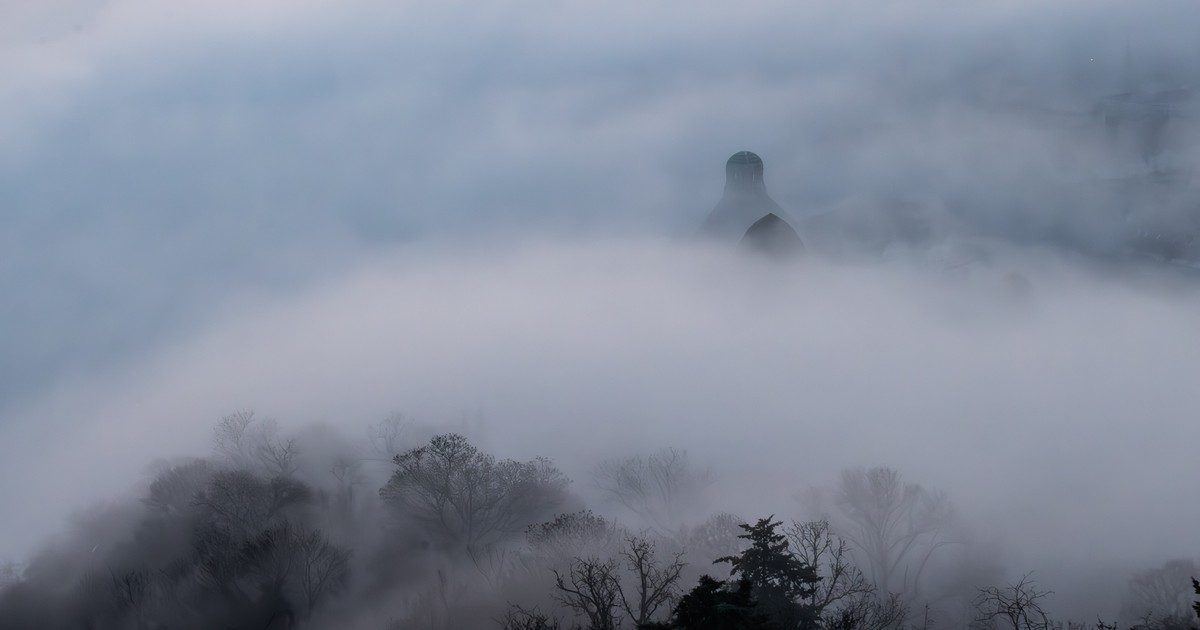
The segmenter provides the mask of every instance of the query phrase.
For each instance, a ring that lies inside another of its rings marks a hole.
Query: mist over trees
[[[830,486],[801,489],[792,519],[772,515],[747,519],[721,511],[716,472],[683,451],[667,448],[602,460],[591,471],[592,506],[548,456],[524,461],[497,457],[458,433],[437,433],[394,415],[355,439],[321,428],[293,433],[251,412],[237,412],[215,423],[210,456],[154,463],[132,499],[98,504],[75,519],[63,534],[21,564],[9,561],[0,568],[0,628],[494,628],[823,629],[829,630],[1123,628],[1174,630],[1196,626],[1195,561],[1178,560],[1131,574],[1121,602],[1096,601],[1096,621],[1057,619],[1051,590],[1027,573],[959,552],[974,545],[949,495],[906,480],[900,471],[885,467],[845,469]]]
[[[508,460],[497,461],[493,456],[481,452],[459,434],[435,436],[428,445],[413,449],[394,458],[395,472],[380,492],[383,503],[399,519],[410,519],[425,531],[431,532],[440,546],[471,551],[497,543],[519,532],[529,524],[550,516],[565,501],[567,480],[546,458],[524,463]]]

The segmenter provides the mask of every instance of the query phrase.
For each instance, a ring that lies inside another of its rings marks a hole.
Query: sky
[[[534,230],[575,233],[687,233],[720,195],[720,164],[735,150],[752,149],[765,156],[772,195],[800,215],[886,204],[919,209],[941,225],[999,233],[1022,240],[1057,239],[1074,247],[1110,252],[1129,219],[1085,183],[1142,167],[1135,151],[1107,151],[1094,110],[1098,99],[1136,84],[1148,90],[1195,85],[1197,45],[1183,16],[1197,11],[1187,2],[966,5],[914,2],[838,7],[821,3],[752,2],[699,8],[681,3],[608,3],[602,8],[531,2],[497,4],[382,2],[154,2],[147,0],[8,2],[1,5],[0,60],[6,79],[0,90],[0,205],[4,212],[0,289],[10,298],[0,314],[6,333],[0,341],[0,401],[24,400],[67,375],[86,374],[199,324],[232,292],[288,290],[341,268],[361,254],[428,237],[454,239]],[[1190,156],[1196,148],[1182,141],[1166,151]]]
[[[622,441],[673,442],[715,457],[723,439],[797,465],[780,467],[781,491],[850,464],[892,463],[953,492],[977,512],[1024,531],[1045,531],[1037,550],[1092,554],[1152,510],[1167,510],[1143,541],[1111,553],[1121,557],[1170,555],[1200,514],[1185,500],[1197,366],[1194,267],[1200,248],[1186,237],[1165,262],[1158,245],[1200,227],[1190,169],[1197,152],[1194,102],[1181,103],[1149,157],[1128,127],[1105,127],[1106,96],[1192,89],[1200,82],[1199,5],[1189,2],[740,2],[736,5],[620,1],[601,4],[233,0],[0,0],[0,352],[0,478],[33,475],[45,483],[2,485],[0,502],[29,508],[0,531],[0,555],[22,553],[39,530],[94,498],[118,492],[155,456],[201,451],[212,419],[244,406],[296,421],[368,421],[395,409],[439,419],[482,413],[496,447],[524,456],[580,448],[581,430],[615,449]],[[764,157],[768,187],[815,253],[803,272],[777,275],[687,240],[722,193],[724,159],[745,148]],[[1008,294],[1013,285],[1033,287],[1026,303]],[[759,431],[743,440],[731,432],[744,421]]]

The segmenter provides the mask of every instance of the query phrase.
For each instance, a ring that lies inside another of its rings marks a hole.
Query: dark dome
[[[762,159],[755,153],[748,151],[739,151],[731,156],[726,165],[741,164],[755,164],[762,165]]]
[[[757,188],[763,184],[763,160],[756,154],[749,151],[739,151],[729,158],[726,165],[727,185],[737,188]]]

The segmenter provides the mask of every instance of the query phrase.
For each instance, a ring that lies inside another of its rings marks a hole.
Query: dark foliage
[[[618,565],[615,560],[602,561],[595,558],[581,559],[577,558],[565,574],[554,570],[555,582],[555,600],[578,615],[587,618],[589,630],[613,630],[620,625],[617,610],[620,591]]]
[[[1053,620],[1042,607],[1047,593],[1027,578],[1005,587],[983,586],[966,616],[934,625],[927,604],[923,620],[908,617],[907,593],[883,593],[853,561],[863,551],[854,539],[826,520],[794,523],[784,532],[772,516],[749,524],[727,513],[669,530],[635,530],[585,509],[559,514],[567,494],[567,479],[547,460],[499,460],[452,433],[393,457],[394,470],[370,469],[370,450],[326,449],[327,457],[314,459],[318,443],[280,434],[278,427],[245,413],[224,418],[217,430],[217,457],[159,464],[138,498],[95,509],[26,565],[0,564],[0,628],[150,629],[384,627],[445,630],[496,625],[513,630],[654,628],[684,630],[910,630],[934,627],[1115,630],[1107,623],[1084,625]],[[1128,595],[1139,630],[1195,630],[1200,588],[1188,560],[1133,574]],[[704,479],[669,450],[646,466],[624,466],[624,472],[647,470],[660,499],[689,484],[670,480]],[[714,557],[731,567],[727,581],[704,575],[684,593],[685,558],[702,562]],[[920,543],[927,530],[906,527],[877,539]],[[884,497],[913,495],[891,475],[878,475]],[[378,431],[369,437],[391,452],[400,441]],[[891,501],[903,520],[920,504]],[[631,473],[624,488],[646,488],[629,481],[643,478]],[[370,483],[380,492],[353,492]]]
[[[590,510],[581,510],[576,512],[560,514],[551,520],[528,526],[526,530],[526,541],[532,550],[545,557],[554,559],[610,553],[621,540],[623,530],[613,522],[595,514]]]
[[[222,469],[208,462],[196,461],[166,468],[150,483],[139,509],[134,511],[128,533],[86,549],[87,540],[72,542],[59,553],[47,552],[35,559],[25,572],[25,579],[0,595],[0,627],[193,628],[234,627],[284,628],[310,616],[325,599],[338,592],[350,577],[350,551],[330,541],[321,530],[305,523],[314,494],[311,488],[298,480],[280,477],[265,479],[250,471]]]
[[[776,628],[760,611],[752,594],[753,586],[748,578],[726,583],[704,574],[694,589],[682,597],[674,612],[671,623],[659,626],[663,628],[677,628],[681,630],[751,630]]]
[[[769,517],[757,521],[754,525],[744,524],[740,526],[746,532],[738,537],[748,541],[749,547],[739,555],[720,558],[716,562],[728,562],[731,566],[731,574],[749,582],[759,611],[781,628],[794,628],[815,627],[820,610],[810,602],[821,580],[814,567],[803,562],[792,553],[786,536],[775,529],[783,523],[774,521]]]

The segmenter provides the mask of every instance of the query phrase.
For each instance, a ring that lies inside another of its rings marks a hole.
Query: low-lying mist
[[[1200,6],[1190,0],[1015,2],[951,6],[939,0],[855,4],[753,0],[698,7],[692,2],[615,0],[597,6],[531,1],[481,9],[476,3],[379,0],[174,0],[58,0],[0,5],[0,170],[0,292],[9,297],[0,311],[0,408],[27,403],[72,374],[98,372],[204,326],[211,306],[230,290],[272,291],[305,285],[353,265],[360,254],[432,236],[452,239],[549,228],[586,234],[690,233],[721,195],[723,161],[736,150],[750,149],[764,157],[771,194],[793,217],[883,248],[898,237],[928,242],[943,234],[976,235],[1108,257],[1143,255],[1195,263],[1200,257],[1197,164]]]
[[[456,432],[498,458],[549,458],[570,480],[571,504],[639,528],[650,525],[606,498],[594,476],[602,461],[677,448],[713,476],[701,502],[681,508],[679,522],[693,527],[715,513],[803,520],[821,517],[817,496],[836,485],[844,468],[887,466],[953,502],[959,526],[996,575],[1012,580],[1030,571],[1055,592],[1052,608],[1084,620],[1116,615],[1125,582],[1134,571],[1196,554],[1195,445],[1199,440],[1200,358],[1199,296],[1193,279],[1157,265],[1106,267],[1053,252],[977,240],[874,259],[834,261],[814,253],[793,264],[779,264],[715,247],[656,239],[546,239],[513,242],[425,243],[365,261],[350,272],[301,293],[231,300],[205,332],[164,346],[96,377],[62,385],[0,425],[1,555],[24,563],[65,528],[99,545],[127,534],[102,528],[80,512],[114,502],[131,507],[168,462],[213,455],[215,422],[231,413],[251,409],[297,439],[300,480],[324,488],[334,456],[368,458],[371,425],[403,413],[408,449],[439,433]],[[392,466],[369,461],[361,496],[375,497]]]

